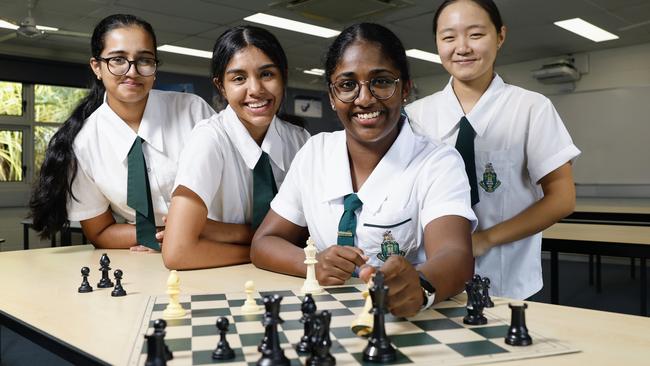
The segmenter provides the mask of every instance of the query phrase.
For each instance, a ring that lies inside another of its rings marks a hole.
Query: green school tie
[[[455,147],[463,158],[466,172],[470,184],[471,192],[471,205],[473,206],[479,202],[477,178],[476,174],[474,141],[476,133],[464,115],[460,121],[460,127]]]
[[[146,164],[143,153],[142,144],[142,138],[138,136],[132,146],[128,154],[127,205],[135,210],[136,222],[136,231],[138,244],[143,245],[155,250],[160,250],[159,244],[155,237],[156,232],[155,217],[153,212],[153,208]]]
[[[363,204],[356,194],[352,193],[345,196],[344,199],[344,211],[339,222],[338,231],[337,244],[344,246],[354,246],[354,240],[357,222],[355,212]]]
[[[272,200],[277,193],[278,192],[268,154],[263,151],[253,170],[253,203],[252,228],[255,229],[260,225],[268,211]]]

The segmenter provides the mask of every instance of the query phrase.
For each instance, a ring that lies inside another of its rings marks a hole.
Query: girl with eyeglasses
[[[159,244],[155,236],[157,228],[164,225],[162,219],[167,213],[180,152],[195,123],[214,114],[212,108],[196,95],[152,90],[158,63],[155,33],[150,24],[134,15],[116,14],[105,18],[96,25],[92,36],[90,65],[94,74],[89,94],[55,134],[49,144],[30,202],[34,228],[46,236],[52,235],[71,221],[80,221],[85,235],[97,248],[129,248],[142,251],[159,250]],[[127,223],[117,223],[115,216],[124,218]]]
[[[284,98],[288,74],[287,58],[278,40],[267,29],[251,26],[239,26],[226,31],[216,40],[212,60],[212,74],[214,86],[229,104],[225,110],[198,124],[192,133],[182,155],[165,232],[162,253],[165,265],[171,269],[190,269],[214,267],[249,262],[250,243],[254,231],[261,223],[297,152],[309,138],[308,132],[279,118],[278,114]]]
[[[491,294],[524,300],[542,289],[541,247],[542,231],[573,211],[575,203],[575,191],[571,163],[580,153],[568,133],[561,119],[549,99],[539,94],[505,83],[494,70],[495,59],[506,38],[506,30],[496,5],[492,0],[447,0],[437,9],[432,26],[443,67],[451,74],[450,81],[443,90],[413,103],[405,108],[416,131],[456,147],[463,155],[472,190],[473,208],[479,219],[479,227],[472,237],[477,274],[491,278]]]
[[[271,209],[252,241],[251,260],[260,268],[298,276],[306,276],[305,254],[301,248],[309,234],[317,249],[316,277],[321,285],[340,285],[356,274],[367,282],[374,271],[381,270],[389,287],[388,306],[393,315],[408,316],[462,291],[464,282],[472,277],[473,265],[470,234],[477,221],[470,207],[469,187],[460,156],[454,149],[414,134],[407,119],[400,112],[411,84],[405,51],[399,39],[382,25],[363,23],[347,27],[330,46],[325,65],[331,103],[345,129],[334,133],[321,133],[311,138],[297,155],[278,194],[271,204]]]

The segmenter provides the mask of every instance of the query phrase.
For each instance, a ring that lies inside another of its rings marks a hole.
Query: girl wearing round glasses
[[[388,299],[390,311],[397,316],[412,315],[419,310],[462,291],[464,282],[472,276],[472,262],[470,234],[477,221],[470,207],[469,188],[459,154],[451,148],[414,134],[407,119],[399,113],[410,88],[410,77],[404,48],[398,38],[388,29],[377,24],[363,23],[346,28],[329,48],[325,67],[331,103],[346,130],[332,133],[322,133],[311,138],[299,152],[265,220],[255,234],[251,252],[251,260],[258,267],[298,276],[306,276],[305,254],[301,248],[309,234],[318,249],[316,275],[320,285],[338,285],[357,274],[366,281],[376,269],[381,269],[391,290]]]
[[[160,249],[155,237],[156,228],[163,225],[162,217],[167,214],[177,163],[181,150],[195,123],[215,113],[208,104],[195,95],[152,90],[158,63],[155,35],[150,23],[131,15],[116,14],[105,18],[95,26],[91,41],[92,56],[90,63],[94,76],[89,94],[56,133],[50,142],[30,203],[35,228],[47,236],[59,231],[69,221],[80,221],[85,234],[97,248],[131,248],[135,250]],[[117,223],[113,215],[124,217],[127,224]]]
[[[433,26],[437,47],[444,67],[452,76],[444,90],[417,101],[405,108],[417,131],[468,152],[465,164],[472,188],[473,208],[479,218],[479,227],[472,237],[477,273],[490,278],[493,295],[521,299],[528,298],[542,288],[541,250],[541,231],[572,212],[575,204],[575,191],[570,162],[581,153],[573,143],[562,121],[547,97],[505,83],[494,71],[495,59],[506,38],[506,29],[493,0],[447,0],[439,7],[434,17]]]
[[[287,58],[278,40],[267,29],[251,26],[239,26],[226,31],[215,42],[212,61],[213,84],[229,104],[225,110],[198,124],[194,130],[182,155],[165,232],[162,252],[165,265],[172,269],[188,269],[214,267],[249,262],[250,243],[253,232],[261,223],[297,152],[309,137],[308,132],[277,117],[284,96],[288,73]],[[206,230],[205,225],[216,221],[222,224]]]

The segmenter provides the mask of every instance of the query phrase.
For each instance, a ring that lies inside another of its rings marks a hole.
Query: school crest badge
[[[381,244],[381,252],[377,254],[377,258],[384,262],[392,255],[397,255],[404,256],[405,252],[399,249],[399,244],[394,239],[390,231],[386,231],[383,235],[383,240]]]
[[[486,192],[491,193],[495,191],[501,184],[497,177],[497,174],[494,169],[492,163],[486,163],[485,170],[483,174],[483,179],[478,183]]]

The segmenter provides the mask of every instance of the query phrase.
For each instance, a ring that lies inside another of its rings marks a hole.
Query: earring
[[[331,107],[333,111],[336,111],[335,105],[333,104],[332,103]]]
[[[407,98],[403,98],[403,103],[407,103]]]

